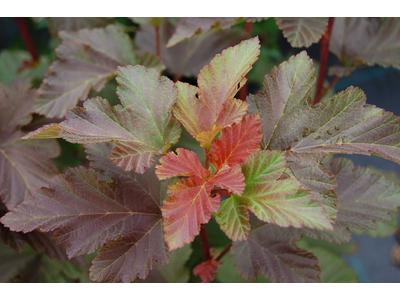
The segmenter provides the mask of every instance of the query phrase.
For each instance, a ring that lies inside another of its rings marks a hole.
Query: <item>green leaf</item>
[[[79,100],[86,100],[90,91],[93,87],[98,92],[103,89],[108,79],[115,75],[118,66],[122,66],[132,64],[136,64],[137,60],[133,52],[133,46],[129,36],[118,27],[110,25],[108,27],[97,29],[83,29],[77,32],[60,32],[60,38],[64,41],[56,50],[57,54],[60,59],[52,64],[38,92],[39,93],[35,107],[35,111],[48,117],[54,117],[61,118],[67,113],[68,109],[72,108],[77,104]]]
[[[357,274],[352,268],[348,267],[346,263],[337,255],[329,250],[318,247],[307,247],[306,249],[314,254],[318,259],[321,270],[321,283],[355,283],[359,282]]]
[[[34,79],[38,79],[42,80],[45,74],[48,70],[50,63],[49,57],[44,56],[40,56],[38,63],[22,70],[21,69],[24,63],[32,60],[31,56],[28,51],[14,50],[9,50],[7,49],[0,52],[0,82],[8,84],[15,79],[22,78],[29,76]]]
[[[286,227],[293,226],[298,228],[303,226],[307,226],[312,228],[331,229],[332,227],[328,219],[324,214],[320,203],[312,200],[310,192],[305,191],[301,183],[295,178],[280,179],[286,170],[286,160],[284,152],[270,151],[261,151],[249,156],[242,166],[242,170],[245,177],[246,188],[241,196],[233,195],[222,202],[216,218],[222,229],[233,241],[245,240],[248,235],[250,226],[247,209],[251,210],[260,220]]]
[[[310,45],[319,41],[328,23],[328,17],[320,18],[298,17],[280,17],[275,19],[278,27],[282,30],[283,34],[288,40],[292,47],[307,47],[312,46]]]

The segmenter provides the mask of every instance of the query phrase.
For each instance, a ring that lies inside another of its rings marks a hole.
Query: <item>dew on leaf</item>
[[[340,128],[336,126],[334,126],[335,130],[338,131],[340,130]]]
[[[316,140],[320,139],[322,137],[318,135],[315,139]]]
[[[332,133],[328,130],[326,131],[328,135],[332,135]]]

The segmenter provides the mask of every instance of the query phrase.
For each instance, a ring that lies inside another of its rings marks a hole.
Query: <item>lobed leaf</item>
[[[28,247],[27,247],[20,253],[16,253],[12,250],[7,248],[0,242],[0,282],[5,283],[44,283],[89,282],[89,280],[86,267],[79,267],[67,261],[62,262],[55,259],[51,259],[47,256],[38,254]]]
[[[153,164],[157,154],[163,154],[170,146],[178,141],[181,133],[180,124],[172,116],[170,112],[177,96],[177,91],[172,81],[160,75],[158,71],[140,66],[119,67],[117,80],[120,84],[117,92],[123,106],[119,105],[110,108],[108,101],[99,97],[87,100],[82,108],[74,108],[68,112],[66,120],[58,124],[50,124],[29,134],[24,138],[51,138],[60,136],[70,142],[87,144],[109,142],[115,142],[116,145],[111,154],[111,158],[114,163],[128,171],[132,170],[141,173]]]
[[[160,52],[160,58],[165,65],[169,73],[173,74],[177,79],[183,76],[190,77],[196,77],[203,66],[209,63],[216,54],[229,47],[237,44],[244,39],[242,31],[233,29],[224,31],[215,31],[204,34],[182,42],[170,48],[166,47],[167,42],[174,32],[176,27],[169,18],[164,18],[159,26]],[[156,31],[154,26],[148,25],[141,25],[135,36],[135,44],[138,48],[136,53],[140,54],[148,52],[155,54],[157,53],[156,36]]]
[[[11,209],[20,203],[35,190],[50,183],[58,173],[58,169],[51,159],[60,155],[60,149],[56,141],[20,141],[23,134],[20,130],[21,127],[29,123],[32,119],[31,114],[34,103],[35,91],[30,89],[30,79],[19,79],[14,81],[7,87],[0,85],[0,176],[1,180],[0,187],[0,196],[8,209]]]
[[[196,153],[192,151],[181,148],[176,149],[177,155],[175,153],[171,152],[168,153],[160,159],[161,165],[156,165],[156,174],[159,179],[162,180],[177,176],[190,176],[194,175],[205,180],[210,176],[210,172],[203,167]]]
[[[335,190],[338,196],[338,200],[337,204],[339,210],[335,224],[333,225],[334,231],[330,232],[305,229],[305,233],[312,238],[320,238],[332,242],[341,243],[349,241],[351,238],[349,227],[361,230],[377,230],[377,222],[388,222],[392,219],[390,213],[396,213],[400,204],[400,187],[388,180],[384,176],[371,172],[368,168],[360,167],[354,167],[354,165],[349,159],[343,158],[337,158],[324,161],[325,166],[334,174],[338,184],[338,186]]]
[[[349,74],[348,67],[353,68],[362,62],[370,66],[377,64],[384,67],[391,67],[400,68],[400,59],[398,54],[400,50],[400,20],[397,18],[335,18],[334,25],[332,31],[330,43],[330,51],[339,58],[342,68],[331,69],[330,73],[340,76]]]
[[[220,197],[218,193],[214,198],[210,196],[213,184],[198,177],[194,176],[189,178],[179,179],[177,183],[169,186],[167,193],[171,198],[165,199],[162,209],[162,214],[164,218],[164,229],[165,233],[164,237],[168,245],[170,250],[182,247],[184,244],[192,242],[195,236],[199,234],[200,230],[200,225],[208,223],[211,216],[211,212],[215,212],[218,210]]]
[[[31,78],[23,78],[21,79],[16,79],[6,86],[0,84],[0,132],[11,132],[15,131],[21,127],[30,123],[32,119],[31,113],[32,113],[35,101],[36,91],[31,88],[30,84]]]
[[[292,47],[308,47],[312,45],[310,44],[316,43],[320,40],[328,23],[328,18],[326,17],[321,18],[299,17],[280,17],[276,19],[276,23],[280,30],[282,30],[284,36],[288,40]]]
[[[216,274],[220,265],[224,264],[224,262],[216,261],[212,259],[210,259],[198,265],[193,269],[193,274],[196,276],[200,276],[201,280],[202,278],[202,283],[208,283],[214,280]]]
[[[245,160],[250,154],[258,152],[260,148],[259,144],[262,138],[260,119],[259,115],[247,116],[238,122],[229,127],[223,129],[219,138],[215,140],[211,143],[212,148],[209,154],[209,162],[218,170],[225,164],[231,165],[240,164],[245,161]]]
[[[91,278],[98,281],[106,282],[133,281],[136,277],[145,278],[155,262],[162,264],[167,263],[169,255],[164,243],[162,228],[160,187],[154,173],[154,169],[150,169],[143,175],[136,175],[132,172],[128,173],[110,162],[103,164],[109,155],[110,147],[97,147],[92,147],[90,158],[96,160],[96,164],[101,164],[103,168],[112,167],[105,172],[113,178],[114,182],[108,183],[99,179],[98,175],[92,169],[78,168],[68,170],[65,175],[61,175],[51,184],[50,189],[43,189],[2,218],[2,222],[8,227],[15,231],[30,231],[40,226],[41,230],[46,231],[57,229],[55,236],[57,243],[67,247],[67,253],[70,257],[86,253],[92,253],[100,246],[105,245],[100,249],[91,269]]]
[[[216,135],[222,128],[230,125],[234,122],[240,121],[246,110],[246,106],[241,104],[240,100],[232,100],[239,89],[245,84],[246,80],[244,76],[250,71],[252,65],[259,55],[259,41],[257,37],[252,39],[246,40],[234,47],[228,48],[214,58],[209,65],[205,66],[200,72],[198,79],[198,88],[185,84],[177,84],[179,92],[176,109],[174,107],[174,114],[178,120],[182,123],[192,136],[198,140],[203,148],[209,149],[212,141]]]
[[[69,31],[75,31],[84,28],[90,28],[103,27],[109,24],[114,22],[113,18],[101,17],[46,17],[47,25],[49,29],[50,33],[54,36],[56,36],[58,32],[62,30]]]
[[[128,35],[124,33],[122,29],[113,25],[110,25],[105,28],[93,29],[83,29],[77,32],[60,32],[60,37],[63,41],[61,45],[56,49],[57,54],[60,59],[52,64],[38,91],[37,101],[35,105],[35,112],[51,117],[61,118],[67,113],[68,109],[73,108],[79,100],[86,100],[91,89],[98,91],[102,90],[109,78],[115,75],[118,66],[122,66],[132,64],[136,64],[136,58],[133,52],[133,45]]]
[[[203,18],[192,17],[188,18],[182,18],[178,24],[176,30],[167,43],[167,47],[171,47],[183,41],[192,37],[196,34],[201,33],[206,33],[215,27],[219,27],[222,29],[227,29],[233,26],[238,18],[230,17],[221,18],[211,17]]]
[[[217,214],[216,220],[220,225],[222,230],[234,241],[243,240],[247,238],[250,227],[247,209],[251,210],[260,220],[286,227],[292,226],[297,227],[307,226],[312,228],[331,229],[332,227],[329,221],[323,213],[320,203],[311,199],[310,193],[304,190],[302,185],[297,179],[289,178],[280,180],[286,169],[286,160],[284,152],[270,151],[261,151],[249,156],[242,166],[242,170],[245,177],[246,188],[241,196],[232,195],[231,197],[221,202],[221,206]]]
[[[329,217],[334,221],[336,212],[336,196],[331,189],[335,184],[333,177],[319,164],[325,156],[332,153],[362,154],[366,155],[375,154],[396,162],[400,164],[400,149],[398,140],[400,119],[374,106],[366,105],[366,96],[360,89],[351,87],[322,103],[312,106],[310,100],[311,89],[314,82],[312,62],[307,56],[305,52],[301,53],[273,69],[272,74],[265,77],[263,93],[249,97],[250,104],[249,113],[260,113],[264,136],[262,147],[269,150],[287,150],[289,159],[288,167],[291,171],[291,175],[300,180],[308,188],[313,189],[313,198],[322,202]],[[323,174],[323,180],[316,184],[310,184],[310,180],[315,179],[318,174]]]
[[[307,247],[307,250],[313,253],[318,259],[321,270],[321,283],[357,283],[359,282],[357,274],[353,269],[349,267],[341,257],[337,255],[328,250],[321,247]]]
[[[301,235],[273,224],[264,224],[251,230],[248,239],[245,241],[234,243],[231,249],[231,260],[236,270],[241,276],[247,280],[254,281],[256,280],[260,271],[265,277],[273,282],[319,282],[320,269],[318,265],[318,260],[312,253],[300,248],[295,243],[301,239]]]
[[[189,281],[190,276],[190,272],[189,268],[185,266],[191,255],[193,250],[188,243],[181,248],[172,251],[171,256],[167,265],[157,265],[149,274],[143,282],[148,283],[185,283]],[[142,282],[141,280],[137,282]]]

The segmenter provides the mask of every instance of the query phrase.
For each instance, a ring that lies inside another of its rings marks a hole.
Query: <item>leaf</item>
[[[245,112],[244,106],[240,105],[239,100],[232,100],[237,91],[245,84],[246,80],[244,76],[250,71],[252,65],[259,55],[259,41],[257,37],[252,39],[246,40],[234,47],[228,48],[214,58],[209,65],[205,66],[200,72],[198,79],[198,88],[185,84],[177,84],[179,92],[176,109],[174,107],[174,115],[196,139],[200,142],[202,147],[208,149],[216,134],[224,127],[231,125],[230,122],[239,121]],[[236,102],[241,108],[235,110],[237,113],[236,117],[225,118],[226,112],[232,110],[232,101]],[[220,123],[221,119],[225,119],[228,123]]]
[[[190,176],[194,175],[205,180],[210,176],[210,172],[203,167],[196,153],[179,147],[176,151],[177,155],[175,153],[171,152],[168,153],[160,159],[161,165],[156,165],[156,174],[159,179],[162,180],[177,176]]]
[[[300,182],[294,178],[289,178],[280,180],[286,169],[286,160],[284,152],[270,151],[261,151],[249,156],[242,166],[242,170],[245,177],[246,188],[241,196],[232,195],[231,197],[221,202],[221,206],[217,214],[216,220],[220,225],[222,230],[234,241],[243,240],[247,238],[250,227],[247,209],[251,210],[260,220],[267,222],[276,224],[283,227],[293,226],[298,228],[303,226],[307,226],[312,228],[331,229],[331,225],[326,217],[323,213],[322,208],[319,202],[311,200],[311,196],[309,192],[304,190]]]
[[[21,232],[17,232],[11,231],[6,227],[0,223],[0,235],[5,245],[11,248],[16,252],[21,253],[26,245],[27,243],[35,251],[39,254],[44,253],[51,259],[56,259],[60,261],[69,261],[81,267],[87,267],[83,257],[75,257],[69,260],[63,247],[57,246],[52,238],[50,233],[42,233],[36,230],[25,234]],[[0,201],[1,206],[0,211],[0,217],[3,217],[8,211]]]
[[[162,209],[162,214],[164,218],[164,229],[165,233],[164,237],[168,245],[170,250],[182,247],[183,245],[193,241],[195,236],[199,234],[201,224],[206,224],[210,220],[211,212],[216,212],[219,207],[219,193],[214,198],[210,196],[213,184],[198,177],[194,176],[189,178],[179,179],[177,183],[169,186],[167,193],[171,198],[165,199]]]
[[[320,18],[298,17],[280,17],[276,19],[276,23],[280,30],[282,30],[284,36],[288,40],[292,47],[308,47],[312,45],[310,44],[316,43],[320,40],[328,23],[328,17]]]
[[[247,280],[254,281],[256,280],[260,271],[265,277],[273,282],[319,282],[320,269],[318,265],[318,260],[312,253],[300,248],[296,245],[296,241],[301,240],[301,235],[294,233],[289,229],[280,227],[273,224],[265,224],[251,230],[248,239],[245,241],[234,243],[231,249],[231,260],[236,270],[241,276]]]
[[[146,52],[139,56],[139,64],[144,66],[148,68],[153,68],[160,71],[160,72],[166,69],[166,68],[162,61],[155,55],[150,52]]]
[[[46,56],[40,56],[39,61],[32,65],[28,68],[23,69],[24,63],[25,62],[31,61],[32,58],[29,52],[20,50],[12,50],[6,49],[1,51],[0,56],[0,82],[7,84],[11,83],[14,79],[24,78],[28,76],[32,77],[34,79],[38,79],[42,80],[45,74],[48,70],[50,63],[50,59]]]
[[[0,243],[0,282],[23,283],[43,283],[47,282],[51,283],[58,282],[62,283],[69,282],[89,282],[88,271],[69,262],[62,262],[55,259],[50,259],[49,257],[34,253],[29,247],[26,247],[22,253],[17,253],[5,247]]]
[[[244,38],[242,31],[233,29],[224,31],[215,31],[195,37],[187,41],[184,41],[170,48],[166,48],[167,42],[175,30],[175,27],[168,18],[164,18],[159,27],[160,43],[160,54],[161,60],[165,65],[169,73],[173,74],[177,80],[183,76],[190,77],[196,77],[203,66],[209,63],[216,54],[229,47],[238,44]],[[136,53],[140,54],[148,52],[155,54],[157,53],[156,36],[156,31],[154,26],[146,25],[142,25],[136,33],[135,38],[135,44],[138,48]]]
[[[177,26],[176,30],[169,40],[167,44],[168,48],[173,46],[183,41],[192,37],[198,33],[206,33],[212,29],[216,27],[220,27],[222,29],[227,29],[231,27],[236,23],[239,18],[229,17],[221,18],[211,17],[203,18],[193,17],[188,18],[182,18]]]
[[[122,66],[132,64],[136,64],[136,58],[133,52],[133,45],[128,35],[124,33],[121,28],[110,25],[105,28],[95,29],[83,29],[77,32],[61,32],[60,37],[63,41],[61,45],[56,49],[57,54],[60,59],[50,66],[50,70],[39,89],[39,93],[35,107],[35,111],[48,117],[54,117],[61,118],[67,113],[68,109],[73,108],[79,100],[86,100],[91,89],[98,91],[102,90],[105,84],[110,77],[114,76],[118,66]]]
[[[308,247],[306,249],[314,254],[318,259],[321,270],[321,283],[359,283],[358,277],[356,272],[351,268],[337,255],[325,249],[318,247]]]
[[[16,131],[20,127],[29,124],[32,119],[31,113],[35,102],[36,91],[30,88],[30,78],[24,78],[22,79],[16,79],[6,86],[0,85],[0,131],[3,132],[10,131],[8,132]]]
[[[219,266],[224,264],[224,262],[216,261],[212,259],[210,259],[196,266],[193,270],[193,274],[196,276],[200,276],[201,280],[202,278],[202,283],[208,283],[215,279],[215,274],[216,274]]]
[[[81,168],[68,169],[65,175],[61,175],[50,185],[50,189],[43,189],[37,192],[34,197],[26,201],[2,218],[3,224],[15,231],[21,231],[28,232],[40,226],[41,230],[46,231],[57,229],[55,236],[56,242],[67,247],[67,255],[71,257],[85,253],[93,253],[100,246],[105,245],[100,249],[91,269],[91,279],[106,282],[133,281],[136,277],[145,278],[156,261],[161,264],[166,264],[169,256],[162,237],[160,198],[153,197],[153,192],[158,187],[150,185],[157,182],[154,173],[154,169],[149,169],[145,175],[137,175],[141,179],[122,174],[113,176],[116,180],[110,183],[100,180],[98,175],[93,170]]]
[[[34,103],[35,91],[30,89],[30,79],[17,79],[11,83],[8,87],[0,86],[0,176],[1,180],[0,187],[0,196],[8,209],[11,209],[20,203],[35,190],[43,186],[48,185],[50,181],[54,179],[58,172],[56,165],[50,160],[56,157],[60,154],[60,149],[56,141],[22,141],[20,140],[23,135],[20,128],[30,122],[32,118],[31,115]]]
[[[144,234],[136,245],[133,237],[128,237],[120,239],[115,242],[108,242],[105,246],[98,251],[99,255],[95,260],[91,269],[91,278],[103,282],[115,282],[127,280],[132,281],[136,279],[136,273],[139,278],[144,279],[153,267],[155,262],[162,265],[168,262],[169,253],[166,248],[163,236],[163,231],[161,227],[162,219],[160,218],[149,232]],[[135,200],[136,205],[142,205],[150,208],[153,202],[160,208],[163,200],[166,198],[166,186],[172,181],[160,182],[156,177],[154,168],[149,169],[143,174],[138,174],[133,171],[127,172],[120,167],[116,166],[109,158],[113,146],[109,144],[93,144],[91,145],[85,145],[86,151],[92,167],[100,170],[103,174],[112,178],[117,182],[135,188],[136,192],[130,193],[135,197],[130,201]],[[102,251],[106,249],[110,251]],[[142,255],[146,255],[145,259]]]
[[[310,93],[315,80],[312,76],[314,70],[311,59],[309,59],[304,51],[273,69],[272,75],[267,75],[264,82],[264,92],[249,98],[250,105],[249,110],[251,114],[260,113],[264,136],[262,147],[269,150],[285,150],[292,153],[287,156],[293,158],[297,156],[293,161],[289,161],[288,166],[296,177],[296,170],[303,165],[298,159],[306,160],[309,168],[319,172],[324,170],[319,164],[326,155],[334,153],[362,154],[366,155],[375,154],[400,164],[400,151],[398,137],[400,133],[399,118],[374,106],[366,105],[366,96],[360,89],[351,87],[322,103],[312,106],[310,100]],[[317,194],[324,196],[324,207],[330,218],[334,220],[335,200],[333,193],[326,190],[333,183],[328,174],[324,171],[325,177],[323,184],[319,188],[326,189],[313,194],[316,200],[322,199]],[[302,182],[308,179],[303,177]]]
[[[213,141],[211,145],[212,149],[209,156],[210,163],[218,170],[225,164],[231,165],[240,164],[245,161],[245,160],[250,154],[258,152],[260,148],[259,144],[262,138],[260,119],[259,115],[247,116],[238,122],[229,127],[223,129],[219,138]]]
[[[351,232],[357,234],[357,235],[368,234],[370,237],[375,238],[384,238],[392,236],[397,232],[398,226],[397,214],[393,213],[392,215],[391,213],[391,220],[387,222],[383,223],[379,222],[378,221],[376,230],[371,230],[365,231],[352,228],[351,227]]]
[[[201,224],[206,224],[209,220],[211,216],[211,212],[217,212],[219,205],[219,201],[220,195],[211,196],[210,194],[214,186],[217,185],[239,195],[244,191],[244,177],[241,171],[240,165],[233,165],[232,167],[226,164],[213,175],[201,165],[200,161],[195,152],[179,148],[177,150],[178,156],[171,152],[160,159],[161,165],[157,165],[156,175],[161,180],[176,176],[192,176],[188,178],[179,179],[176,184],[171,184],[168,189],[167,193],[171,198],[166,199],[162,208],[164,223],[165,238],[168,245],[171,250],[181,247],[185,244],[192,242],[195,236],[199,234]]]
[[[386,179],[384,176],[373,173],[368,168],[360,167],[354,167],[354,165],[349,159],[343,158],[337,158],[335,159],[328,159],[323,163],[335,176],[338,186],[335,190],[338,196],[338,210],[339,210],[333,232],[320,231],[314,230],[306,230],[305,233],[312,238],[320,238],[330,242],[341,243],[349,241],[351,238],[349,227],[361,230],[376,230],[377,226],[376,222],[387,222],[391,220],[391,213],[396,213],[400,204],[400,189],[397,185]]]
[[[218,282],[227,283],[248,283],[248,281],[244,279],[239,275],[238,275],[233,266],[231,260],[231,255],[225,255],[221,258],[221,262],[224,262],[224,264],[220,266],[219,265],[218,271],[216,274],[216,279]],[[264,279],[266,278],[261,274],[259,274],[257,279],[254,283],[271,283],[268,279]],[[219,249],[222,251],[223,249],[224,248]]]
[[[333,174],[320,162],[322,159],[321,155],[316,155],[313,153],[299,153],[288,151],[286,154],[288,168],[287,173],[291,176],[298,179],[304,187],[307,190],[311,191],[312,198],[321,202],[328,217],[333,221],[335,221],[338,210],[336,202],[337,202],[337,196],[334,190],[337,186],[337,184]]]
[[[156,265],[154,269],[150,271],[149,275],[145,280],[141,281],[137,280],[138,282],[153,283],[184,283],[188,282],[190,275],[190,270],[185,265],[189,258],[192,253],[192,249],[190,245],[186,244],[181,248],[172,251],[170,259],[168,265]]]
[[[57,125],[52,124],[27,135],[25,138],[62,137],[69,142],[87,144],[109,142],[115,142],[116,146],[111,153],[111,160],[128,171],[132,170],[141,173],[153,164],[157,154],[163,154],[171,145],[177,142],[181,133],[180,124],[172,116],[170,112],[177,96],[177,92],[172,81],[160,75],[158,71],[140,66],[119,67],[117,80],[120,85],[117,92],[123,106],[119,105],[110,108],[108,101],[99,97],[85,101],[83,108],[75,108],[69,111],[65,121]],[[60,126],[62,130],[55,133]]]
[[[90,28],[103,27],[109,24],[114,22],[113,18],[101,17],[46,17],[47,22],[47,26],[50,32],[54,37],[58,32],[62,30],[71,31],[75,31],[84,28]]]
[[[398,54],[400,50],[400,20],[397,18],[367,18],[336,18],[333,26],[330,43],[330,51],[338,57],[341,64],[345,69],[349,67],[354,67],[358,65],[362,62],[370,66],[377,64],[384,67],[391,67],[400,68],[400,59]],[[342,75],[340,69],[337,69],[336,74]]]

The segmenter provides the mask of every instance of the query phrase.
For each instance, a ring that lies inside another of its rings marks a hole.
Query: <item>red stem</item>
[[[336,76],[335,77],[328,86],[323,89],[322,97],[325,96],[325,95],[337,82],[340,78],[341,77]]]
[[[215,259],[215,261],[219,261],[225,254],[229,252],[233,244],[232,243],[228,245],[223,251],[219,253]]]
[[[240,89],[238,97],[240,100],[245,101],[246,99],[246,98],[248,91],[248,82],[246,82],[244,86]]]
[[[322,93],[323,89],[323,85],[325,77],[326,69],[328,60],[329,50],[329,44],[332,30],[334,21],[334,17],[330,17],[328,20],[328,25],[323,36],[322,37],[320,41],[320,66],[318,75],[318,79],[317,83],[316,92],[313,104],[314,104],[318,103],[321,99],[323,95]]]
[[[209,240],[207,231],[207,227],[206,224],[201,224],[200,236],[201,244],[202,249],[203,261],[207,261],[207,260],[211,259],[210,248]],[[209,151],[205,150],[205,167],[208,171],[209,167],[209,160],[207,155]]]
[[[229,195],[229,197],[232,193],[225,189],[214,189],[211,191],[211,195],[218,193],[218,194],[223,195]]]
[[[248,93],[248,82],[246,82],[244,86],[240,89],[238,97],[240,100],[245,101]],[[247,22],[245,25],[244,31],[244,35],[248,37],[250,37],[252,32],[253,24],[252,22]]]
[[[202,251],[203,261],[207,261],[207,260],[211,259],[210,251],[210,247],[206,224],[201,224],[200,237]]]
[[[253,26],[253,22],[248,22],[245,24],[244,33],[246,37],[250,37],[251,35],[252,30]]]
[[[18,27],[20,33],[23,39],[24,43],[32,58],[33,63],[34,62],[38,62],[39,60],[39,56],[36,48],[32,38],[29,32],[29,30],[24,18],[22,17],[16,17],[14,18]]]
[[[156,34],[156,54],[159,59],[161,55],[160,40],[159,26],[155,26]]]

